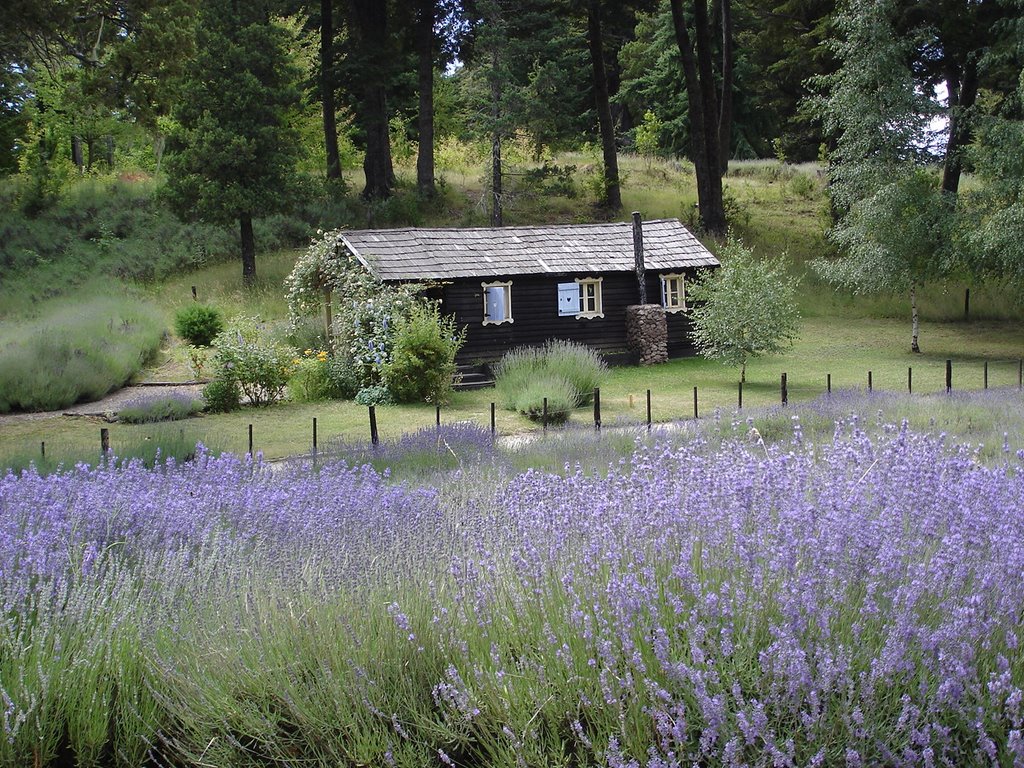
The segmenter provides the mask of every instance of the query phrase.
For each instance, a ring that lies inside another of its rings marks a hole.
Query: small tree
[[[664,125],[653,111],[647,110],[644,115],[642,123],[635,128],[634,139],[637,152],[646,159],[648,171],[651,167],[652,161],[659,151],[661,135]]]
[[[689,289],[689,297],[695,304],[691,312],[692,328],[690,335],[701,354],[729,365],[740,365],[741,381],[745,381],[745,370],[748,359],[764,354],[778,353],[789,347],[798,335],[799,317],[795,296],[798,280],[788,274],[784,257],[760,261],[739,240],[730,240],[721,253],[723,265],[720,270],[702,275]]]

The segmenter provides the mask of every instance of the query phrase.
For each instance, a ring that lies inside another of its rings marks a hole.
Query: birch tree
[[[836,138],[829,166],[830,192],[838,221],[828,235],[842,249],[838,259],[818,261],[815,266],[827,280],[860,293],[890,290],[907,293],[911,316],[911,351],[920,353],[917,291],[926,282],[950,275],[957,266],[948,242],[955,198],[942,193],[937,178],[923,169],[928,156],[925,139],[928,123],[938,107],[916,85],[909,65],[914,41],[897,36],[892,25],[896,6],[894,0],[852,0],[835,21],[840,34],[833,46],[842,65],[835,75],[817,81],[828,92],[817,103],[826,131]]]
[[[792,345],[799,333],[799,313],[796,301],[797,280],[790,275],[784,258],[758,259],[739,241],[731,240],[721,252],[722,267],[714,272],[706,273],[688,288],[687,302],[693,301],[691,338],[701,355],[741,369],[741,381],[745,381],[746,366],[749,359],[762,355],[780,353]]]

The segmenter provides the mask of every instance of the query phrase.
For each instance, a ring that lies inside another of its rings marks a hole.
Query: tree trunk
[[[721,18],[722,46],[722,82],[720,100],[720,109],[718,130],[719,134],[720,158],[719,169],[723,176],[728,170],[728,165],[731,153],[732,125],[732,94],[734,63],[734,56],[732,34],[732,27],[731,0],[722,0],[720,8]]]
[[[600,11],[598,0],[591,0],[588,4],[588,38],[592,68],[594,91],[602,143],[604,170],[604,184],[602,204],[610,210],[618,210],[622,208],[614,125],[611,113],[609,93],[603,50],[603,38],[599,15]]]
[[[320,79],[320,84],[326,157],[326,174],[328,179],[340,180],[342,177],[339,152],[334,93],[333,64],[333,0],[321,0]]]
[[[250,286],[254,283],[256,275],[255,246],[251,214],[250,212],[239,213],[242,262],[242,269],[243,285]]]
[[[71,147],[72,161],[81,175],[85,170],[85,164],[81,137],[75,134],[71,139]]]
[[[433,86],[434,61],[433,50],[434,44],[435,0],[418,0],[418,12],[415,31],[418,62],[419,109],[418,120],[417,188],[421,196],[428,197],[436,196],[434,154],[434,119]]]
[[[941,190],[955,196],[958,192],[959,183],[962,171],[962,149],[971,141],[971,131],[965,118],[967,112],[975,105],[978,88],[977,66],[973,57],[969,57],[963,68],[962,75],[958,80],[955,70],[951,67],[947,72],[946,80],[949,103],[949,136],[946,148]]]
[[[388,60],[389,54],[387,27],[387,4],[381,0],[352,0],[351,5],[357,42],[357,50],[364,67],[362,95],[358,117],[365,136],[365,148],[364,169],[366,181],[362,196],[367,199],[385,199],[391,196],[394,184],[394,173],[390,151],[386,90],[392,63]]]
[[[334,355],[335,349],[333,327],[333,317],[332,292],[330,288],[325,288],[323,292],[324,300],[325,318],[325,339],[327,350],[330,354]]]
[[[688,115],[690,123],[691,152],[696,174],[700,220],[703,228],[713,235],[723,235],[726,230],[718,150],[718,128],[715,86],[710,69],[710,38],[707,26],[706,9],[703,14],[698,14],[698,35],[700,35],[700,22],[704,25],[703,35],[705,40],[699,47],[703,49],[705,61],[699,66],[702,71],[707,69],[709,80],[702,82],[698,76],[698,65],[690,39],[680,0],[670,0],[675,36],[682,60],[688,98]],[[695,0],[695,8],[704,9],[703,0]],[[709,140],[713,140],[713,149],[708,146]],[[709,105],[715,109],[708,112]],[[710,88],[710,95],[705,93]]]
[[[383,85],[369,85],[364,90],[362,117],[365,132],[366,150],[363,164],[366,182],[362,195],[365,199],[388,199],[393,192],[394,174],[390,151],[386,98]]]
[[[500,117],[501,103],[501,89],[498,77],[498,55],[496,51],[492,56],[491,89],[493,130],[492,137],[492,193],[491,222],[492,226],[499,227],[503,226],[502,215],[502,174]]]
[[[919,338],[919,320],[917,303],[916,298],[916,284],[912,284],[910,291],[911,310],[912,318],[912,334],[911,351],[914,353],[920,353]]]

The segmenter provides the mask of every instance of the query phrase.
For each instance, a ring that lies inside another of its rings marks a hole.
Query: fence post
[[[908,367],[908,373],[907,380],[908,390],[908,394],[912,394],[913,391],[912,386],[912,367]]]
[[[492,442],[496,439],[496,405],[494,402],[490,402],[490,428],[491,432]]]
[[[831,395],[832,388],[831,373],[826,373],[827,393]]]
[[[693,390],[694,419],[699,419],[698,404],[698,388],[695,386]]]
[[[197,299],[197,288],[194,284],[191,287],[191,292],[193,300],[196,301]]]
[[[743,404],[743,382],[742,380],[738,382],[738,410],[742,410]]]
[[[440,428],[441,422],[441,407],[438,403],[436,406],[436,426]]]
[[[869,393],[872,392],[873,388],[872,375],[872,371],[869,370],[867,373],[867,388]]]
[[[989,364],[987,360],[984,363],[983,383],[983,387],[986,391],[988,389],[989,379]]]
[[[780,385],[781,395],[781,404],[784,406],[788,405],[788,394],[787,375],[784,371],[781,375]]]
[[[100,428],[100,443],[101,453],[105,455],[110,451],[109,428]]]
[[[542,421],[544,431],[546,432],[548,423],[548,398],[544,396],[543,400],[543,404]]]
[[[1018,372],[1018,390],[1024,388],[1024,358],[1019,359]]]
[[[248,426],[248,455],[251,457],[253,454],[253,424],[250,423]]]
[[[950,393],[952,389],[952,360],[947,358],[945,369],[945,384],[946,392]]]
[[[377,446],[379,443],[379,437],[376,417],[375,406],[371,405],[368,408],[371,442],[373,446]]]
[[[966,322],[969,318],[970,300],[970,291],[969,287],[965,289],[964,308],[964,319]]]
[[[601,411],[600,392],[600,388],[595,387],[593,395],[594,415],[595,430],[600,431],[601,427]]]
[[[316,417],[312,417],[312,447],[313,455],[316,456],[318,449],[317,419]]]
[[[651,430],[652,422],[651,392],[651,390],[647,388],[646,393],[646,407],[647,429],[649,431]]]

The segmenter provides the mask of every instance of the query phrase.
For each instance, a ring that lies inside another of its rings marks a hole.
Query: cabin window
[[[558,316],[570,316],[578,318],[603,318],[602,288],[602,278],[583,278],[570,282],[558,284]]]
[[[511,282],[495,282],[491,283],[482,283],[483,293],[483,325],[507,323],[513,322],[511,300]]]
[[[661,278],[662,304],[666,311],[671,312],[675,312],[686,311],[686,307],[685,284],[683,275],[675,274],[665,274]]]
[[[588,318],[603,318],[602,289],[602,278],[585,278],[576,280],[579,286],[580,298],[580,311],[577,317]]]

